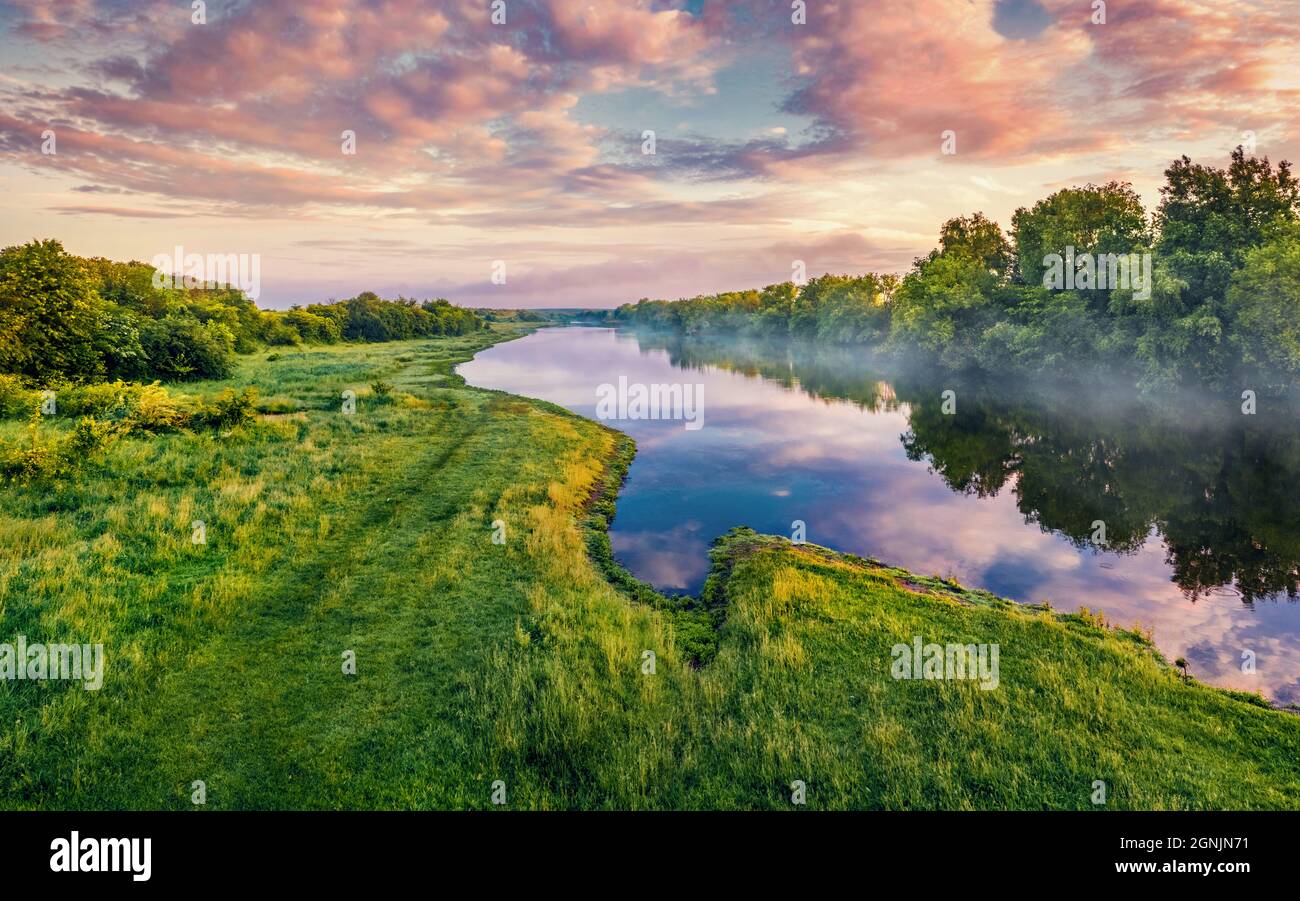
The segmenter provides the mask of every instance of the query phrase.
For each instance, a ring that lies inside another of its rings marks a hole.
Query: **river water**
[[[709,542],[736,524],[790,537],[801,522],[806,540],[926,574],[946,576],[1022,602],[1049,602],[1059,610],[1102,610],[1113,624],[1148,629],[1166,657],[1185,657],[1192,675],[1210,683],[1264,693],[1278,702],[1300,704],[1300,606],[1293,600],[1300,563],[1300,424],[1293,416],[1243,415],[1239,401],[1160,406],[1119,389],[1104,396],[999,384],[961,384],[923,373],[890,374],[864,351],[643,335],[613,328],[549,328],[486,350],[457,369],[470,384],[551,401],[595,419],[603,385],[676,385],[703,398],[696,426],[683,419],[610,419],[607,423],[632,435],[638,447],[610,534],[615,557],[635,575],[666,591],[697,592],[706,574]]]

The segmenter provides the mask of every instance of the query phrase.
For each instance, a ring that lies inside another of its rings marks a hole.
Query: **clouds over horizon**
[[[488,0],[209,1],[206,25],[191,24],[190,4],[176,0],[1,0],[0,167],[7,188],[5,243],[53,235],[83,253],[147,257],[178,235],[193,244],[276,256],[287,284],[305,292],[330,261],[296,238],[356,247],[346,283],[318,281],[339,297],[381,282],[438,283],[464,302],[492,303],[487,260],[506,258],[534,287],[501,293],[500,304],[571,305],[558,295],[576,290],[596,304],[762,284],[790,266],[765,263],[774,247],[817,249],[853,233],[864,238],[852,253],[828,254],[826,268],[901,268],[926,249],[942,220],[980,208],[1001,218],[1056,186],[1107,172],[1135,172],[1149,190],[1176,153],[1225,155],[1247,129],[1257,134],[1260,153],[1281,159],[1300,144],[1295,114],[1300,26],[1280,2],[1111,2],[1106,25],[1091,25],[1091,4],[1077,0],[898,0],[809,2],[806,25],[792,24],[789,2],[506,0],[506,23],[494,25]],[[444,249],[404,269],[400,257],[364,255],[368,239]],[[95,247],[96,224],[117,217],[139,231]],[[641,154],[642,131],[670,116],[677,124],[656,129],[654,156]],[[941,132],[956,132],[957,155],[940,154]],[[57,155],[40,153],[46,129],[57,135]],[[342,153],[342,132],[356,132],[356,155]],[[613,244],[639,248],[631,258],[601,252]],[[766,74],[763,88],[741,96],[754,72]],[[277,293],[270,282],[270,302],[314,299]]]

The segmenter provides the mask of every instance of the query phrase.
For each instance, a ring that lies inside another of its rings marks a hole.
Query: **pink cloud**
[[[1120,147],[1150,133],[1196,121],[1235,121],[1247,107],[1262,124],[1293,127],[1295,91],[1270,86],[1271,77],[1295,67],[1300,25],[1281,3],[1254,3],[1249,11],[1222,4],[1160,0],[1139,4],[1111,4],[1107,24],[1092,25],[1090,8],[1069,0],[1046,0],[1055,21],[1033,40],[1009,39],[992,28],[992,0],[885,0],[873,3],[832,0],[809,7],[807,24],[774,26],[770,32],[790,45],[796,70],[807,82],[787,100],[788,109],[810,115],[841,139],[838,148],[827,142],[828,157],[857,156],[880,160],[939,156],[942,131],[956,132],[958,157],[1011,164]]]
[[[6,40],[41,58],[0,75],[0,161],[65,188],[26,193],[23,200],[66,215],[144,219],[193,214],[337,224],[383,220],[409,227],[473,233],[490,243],[503,233],[539,232],[519,296],[534,303],[546,289],[588,297],[618,278],[617,300],[724,288],[789,277],[789,258],[816,236],[826,268],[905,267],[924,246],[856,247],[848,230],[870,220],[875,235],[933,235],[944,218],[971,210],[952,207],[1006,184],[1025,191],[1080,182],[1101,171],[1155,175],[1192,140],[1227,149],[1243,129],[1253,129],[1275,160],[1300,145],[1295,64],[1300,27],[1281,2],[1222,3],[1199,0],[1111,3],[1107,25],[1091,26],[1087,2],[1042,0],[1055,21],[1033,38],[1011,40],[994,29],[992,0],[820,0],[808,4],[807,25],[793,25],[786,0],[709,0],[697,17],[664,0],[508,0],[506,26],[493,25],[486,0],[269,0],[243,5],[209,3],[209,24],[190,25],[188,4],[143,0],[128,7],[105,0],[8,0],[17,17]],[[660,133],[659,157],[647,162],[618,126],[589,118],[583,99],[628,88],[650,89],[684,107],[713,90],[719,70],[735,62],[770,66],[777,89],[772,123],[793,112],[813,122],[806,134],[748,128],[731,140],[694,132]],[[572,257],[613,229],[629,231],[618,243],[644,245],[653,229],[659,249],[575,266]],[[99,192],[130,192],[131,206],[88,207],[75,185],[87,182]],[[960,172],[961,200],[942,190],[951,166],[1012,168],[1012,175]],[[895,205],[869,214],[849,206],[880,190]],[[58,155],[40,154],[40,134],[49,127],[58,134]],[[941,132],[956,132],[957,156],[940,156]],[[343,131],[356,132],[356,156],[341,153]],[[1033,183],[1017,177],[1035,166]]]

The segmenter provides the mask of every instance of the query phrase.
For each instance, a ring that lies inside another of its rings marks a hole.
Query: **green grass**
[[[624,436],[550,405],[464,386],[451,367],[512,332],[245,357],[234,379],[184,389],[206,399],[228,388],[258,387],[262,416],[236,429],[125,436],[66,480],[0,488],[0,640],[104,642],[108,670],[100,692],[61,682],[0,682],[0,808],[189,808],[192,781],[207,783],[207,808],[490,808],[493,780],[505,781],[509,808],[789,808],[792,781],[807,783],[807,808],[1092,808],[1093,780],[1107,782],[1108,808],[1300,807],[1300,718],[1179,677],[1139,635],[1109,630],[1089,615],[1059,615],[865,561],[738,530],[719,542],[707,591],[694,602],[662,598],[615,567],[602,532],[632,446]],[[1000,687],[984,692],[972,681],[894,681],[889,648],[913,639],[999,643]],[[22,440],[24,422],[0,422],[0,440]],[[343,390],[358,392],[357,414],[341,414]],[[194,519],[206,522],[207,544],[190,542]],[[342,673],[342,653],[356,652],[357,675]],[[505,544],[492,543],[494,520],[506,523]],[[643,674],[644,651],[656,653],[654,675]],[[385,398],[368,387],[381,380],[395,387]]]

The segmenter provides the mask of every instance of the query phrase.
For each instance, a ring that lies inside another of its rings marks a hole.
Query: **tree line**
[[[297,306],[285,311],[262,310],[238,288],[227,286],[204,287],[158,286],[157,271],[149,264],[79,257],[67,252],[58,240],[40,240],[0,249],[0,371],[36,381],[65,380],[75,382],[217,379],[230,376],[236,355],[270,346],[349,341],[379,342],[440,335],[459,335],[488,327],[480,316],[445,300],[385,300],[370,291],[343,300]]]
[[[1288,163],[1250,157],[1238,146],[1225,168],[1195,164],[1186,155],[1167,167],[1158,208],[1150,216],[1130,184],[1119,182],[1064,189],[1014,214],[1008,232],[979,212],[947,221],[941,228],[938,247],[916,261],[906,274],[824,275],[799,286],[789,281],[764,288],[669,301],[645,299],[616,309],[618,321],[690,335],[718,332],[802,338],[841,344],[873,344],[885,350],[930,359],[943,368],[1030,375],[1089,365],[1129,374],[1146,387],[1185,383],[1222,386],[1242,378],[1265,389],[1293,386],[1300,374],[1300,189]]]

